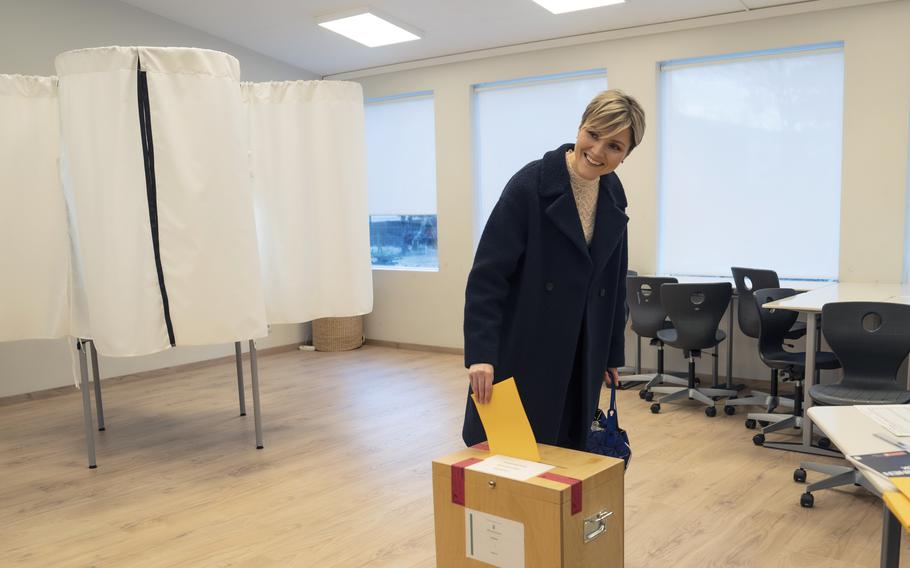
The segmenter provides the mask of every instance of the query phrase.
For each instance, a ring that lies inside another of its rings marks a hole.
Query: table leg
[[[733,350],[734,327],[735,295],[730,298],[727,332],[728,337],[727,352],[726,389],[733,389],[732,380]]]
[[[881,568],[899,568],[899,563],[901,532],[902,528],[900,523],[883,502],[884,515],[882,531],[881,559],[880,564]]]
[[[642,374],[641,364],[642,350],[642,343],[641,336],[636,334],[637,341],[636,352],[636,372],[637,376]]]
[[[817,321],[817,314],[810,312],[807,316],[807,323],[805,372],[803,384],[804,393],[802,431],[802,442],[805,447],[810,447],[812,440],[812,424],[807,414],[808,409],[812,406],[812,401],[810,395],[810,389],[814,382],[816,361],[816,352],[815,348],[818,332]]]

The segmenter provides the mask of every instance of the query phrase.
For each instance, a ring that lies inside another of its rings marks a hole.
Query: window
[[[902,283],[906,284],[910,284],[910,145],[908,145],[907,174],[907,185],[905,209],[905,215],[904,254],[902,278]]]
[[[729,276],[731,265],[774,268],[783,279],[836,280],[838,274],[844,69],[842,43],[670,62],[660,64],[660,119],[658,272],[678,275]]]
[[[427,270],[438,270],[437,237],[435,138],[435,118],[432,92],[422,92],[367,100],[365,110],[371,253],[373,267]]]
[[[578,72],[474,85],[476,204],[475,240],[478,240],[488,217],[509,179],[523,166],[562,144],[574,142],[582,114],[593,97],[607,88],[606,69]]]

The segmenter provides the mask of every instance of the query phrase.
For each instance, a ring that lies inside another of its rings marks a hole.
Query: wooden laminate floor
[[[460,356],[368,346],[348,353],[288,352],[260,357],[265,450],[255,451],[251,399],[247,393],[248,417],[238,417],[234,365],[229,363],[152,378],[105,382],[104,396],[107,431],[97,435],[98,470],[86,469],[79,391],[43,400],[23,401],[0,408],[0,566],[69,567],[181,566],[434,567],[431,459],[459,448],[466,382]],[[706,418],[700,406],[665,405],[661,415],[652,415],[634,391],[620,392],[620,420],[631,436],[635,455],[626,479],[626,567],[878,567],[882,510],[880,502],[857,488],[817,492],[814,510],[799,507],[800,486],[792,481],[792,471],[805,456],[754,447],[741,415]],[[910,566],[910,548],[905,537],[902,566]]]

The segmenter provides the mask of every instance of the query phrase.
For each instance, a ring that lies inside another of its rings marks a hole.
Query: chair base
[[[623,376],[620,377],[621,389],[626,389],[631,388],[632,384],[640,384],[644,383],[644,386],[639,390],[648,391],[654,386],[665,385],[678,385],[683,386],[688,384],[686,379],[677,377],[666,373],[655,373],[653,374],[646,374]]]
[[[775,396],[758,391],[752,390],[749,397],[738,398],[729,400],[725,403],[730,406],[757,406],[766,407],[768,414],[780,407],[793,409],[795,405],[794,399],[780,396]]]
[[[760,433],[764,434],[784,430],[790,428],[802,428],[802,417],[789,414],[761,413],[748,413],[747,419],[769,423],[769,425],[762,428]]]
[[[822,473],[829,476],[822,480],[808,485],[805,492],[801,498],[801,503],[805,507],[811,507],[815,499],[810,495],[813,491],[853,485],[862,487],[881,499],[881,492],[863,476],[859,470],[853,467],[809,462],[800,462],[800,468],[794,472],[794,479],[798,481],[804,480],[806,470]]]
[[[711,407],[715,406],[715,400],[711,397],[726,397],[735,396],[738,391],[732,390],[708,388],[691,388],[687,386],[682,388],[676,387],[656,386],[649,389],[655,393],[663,393],[667,395],[657,400],[658,404],[686,399],[696,401]]]

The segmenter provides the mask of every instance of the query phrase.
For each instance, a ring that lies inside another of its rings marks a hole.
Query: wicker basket
[[[364,342],[363,329],[363,316],[354,316],[350,317],[326,318],[313,320],[313,342],[316,350],[329,352],[353,350],[360,347]]]

